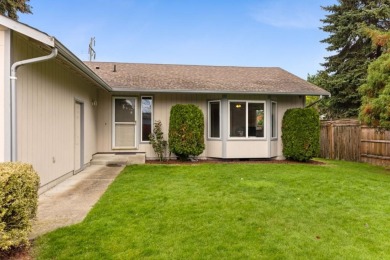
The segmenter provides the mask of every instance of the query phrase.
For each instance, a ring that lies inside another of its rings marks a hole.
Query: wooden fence
[[[359,161],[366,162],[377,165],[388,166],[390,165],[390,132],[380,128],[373,128],[360,125],[359,121],[355,120],[340,120],[336,121],[321,121],[320,148],[320,156],[323,158],[352,161]]]

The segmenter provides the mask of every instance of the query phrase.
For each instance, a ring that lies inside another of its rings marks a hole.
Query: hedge
[[[0,163],[0,250],[4,251],[10,249],[10,248],[28,244],[28,236],[32,226],[31,221],[36,215],[38,200],[39,177],[31,165],[23,163]]]
[[[204,117],[203,113],[199,107],[195,105],[191,104],[177,104],[171,108],[170,114],[169,133],[168,144],[169,142],[169,150],[173,153],[177,155],[180,160],[187,160],[191,156],[196,156],[202,153],[205,148],[204,139]]]
[[[305,108],[295,108],[289,109],[285,112],[282,122],[282,132],[283,154],[286,158],[298,161],[308,161],[314,157],[318,156],[320,147],[319,141],[320,131],[320,127],[319,114],[313,109]]]

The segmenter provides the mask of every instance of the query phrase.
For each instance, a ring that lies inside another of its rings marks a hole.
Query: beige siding
[[[137,148],[138,149],[124,150],[112,149],[112,96],[103,93],[99,93],[98,106],[98,111],[99,115],[98,120],[98,152],[145,152],[148,159],[157,158],[150,144],[146,143],[140,143]],[[168,140],[168,134],[170,110],[173,105],[178,104],[187,104],[189,103],[197,105],[201,108],[205,116],[205,126],[206,124],[207,106],[206,95],[202,94],[155,94],[157,95],[152,95],[154,104],[153,117],[154,121],[159,120],[162,122],[165,139]],[[143,94],[118,94],[117,96],[134,96],[138,97],[138,106],[140,106],[140,99]],[[137,134],[140,138],[140,118],[137,118]],[[199,156],[204,157],[205,153]],[[150,94],[145,94],[145,96],[150,96]],[[206,132],[205,134],[205,141],[206,139]],[[138,111],[140,111],[139,107]]]
[[[6,92],[5,91],[6,81],[7,79],[5,74],[5,67],[6,61],[5,56],[6,58],[5,51],[5,40],[6,42],[5,35],[5,31],[0,30],[0,87],[0,141],[0,162],[6,161],[5,160],[5,142],[6,138],[5,133],[5,125],[6,127],[5,118],[5,108],[6,100],[5,96]]]
[[[41,176],[41,185],[44,185],[74,170],[74,109],[76,100],[84,105],[84,163],[88,163],[96,151],[96,139],[97,111],[91,104],[92,99],[97,99],[97,88],[57,59],[23,66],[17,70],[17,140],[17,160],[31,163]],[[15,33],[13,37],[13,60],[16,61],[39,56],[48,55],[34,43]]]
[[[273,100],[271,101],[275,101],[277,102],[278,112],[278,140],[276,150],[274,147],[273,150],[277,152],[276,153],[271,150],[272,154],[273,157],[277,157],[278,159],[282,159],[284,158],[283,153],[283,148],[281,136],[282,136],[282,130],[281,132],[282,122],[283,116],[287,109],[294,108],[300,108],[304,107],[305,97],[303,96],[274,96],[270,98]]]
[[[207,157],[222,158],[223,156],[223,142],[218,140],[208,140],[206,143],[206,149],[207,147],[206,153]]]
[[[278,138],[272,141],[264,140],[238,140],[228,139],[226,142],[226,158],[265,158],[274,157],[283,158],[282,151],[281,129],[282,119],[285,112],[288,108],[297,107],[303,107],[303,103],[304,97],[288,96],[241,95],[228,95],[227,100],[255,100],[264,101],[271,100],[277,102],[278,114]],[[205,141],[206,147],[205,152],[199,157],[213,157],[220,158],[224,157],[222,141],[207,139],[207,101],[212,100],[218,100],[222,99],[222,95],[218,94],[209,95],[205,94],[153,94],[154,107],[153,116],[155,120],[161,120],[165,139],[168,140],[168,133],[170,110],[173,105],[178,104],[187,104],[189,103],[197,105],[202,109],[205,117]],[[111,120],[112,116],[112,96],[102,91],[100,92],[98,103],[98,152],[145,152],[148,159],[155,159],[156,156],[150,144],[144,142],[137,145],[137,149],[129,150],[118,150],[112,149],[112,139],[111,134],[112,124]],[[143,94],[129,94],[121,93],[116,96],[136,96],[139,100]],[[139,135],[140,126],[138,123],[137,130]],[[269,129],[266,130],[270,132],[270,122],[268,122]],[[136,122],[141,122],[140,117]],[[151,96],[149,94],[144,96]]]
[[[268,148],[269,143],[268,141],[264,141],[246,140],[244,141],[228,141],[226,145],[226,157],[229,158],[269,158],[269,146]]]

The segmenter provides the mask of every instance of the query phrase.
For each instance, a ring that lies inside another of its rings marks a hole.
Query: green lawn
[[[82,223],[47,234],[36,241],[35,248],[37,259],[265,259],[390,259],[390,171],[367,164],[327,161],[325,165],[285,164],[224,164],[174,165],[144,165],[127,167],[114,182]]]

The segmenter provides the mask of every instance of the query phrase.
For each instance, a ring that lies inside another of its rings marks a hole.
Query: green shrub
[[[160,120],[158,120],[154,123],[153,134],[152,132],[149,136],[150,142],[152,146],[160,161],[162,161],[164,158],[165,153],[167,145],[167,141],[165,140],[164,140],[162,128],[162,124]]]
[[[319,154],[319,145],[320,125],[318,113],[313,109],[293,108],[295,109],[290,109],[285,112],[282,123],[282,131],[283,153],[286,158],[298,161],[308,161]]]
[[[36,215],[38,199],[39,177],[37,173],[33,169],[31,165],[22,163],[9,163],[0,163],[0,250],[4,251],[10,248],[28,244],[28,236],[32,226],[31,221]]]
[[[177,104],[171,108],[170,114],[169,133],[169,148],[171,152],[177,155],[180,160],[188,160],[189,156],[196,156],[202,153],[205,148],[204,139],[204,118],[203,113],[199,107],[191,104]]]

